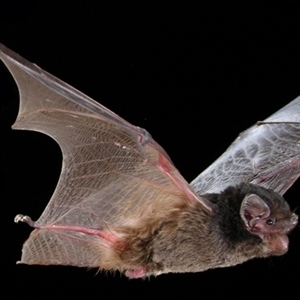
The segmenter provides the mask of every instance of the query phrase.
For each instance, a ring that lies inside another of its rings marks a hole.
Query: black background
[[[237,135],[257,121],[264,119],[300,94],[300,31],[299,10],[291,5],[242,4],[237,1],[211,2],[207,4],[179,3],[146,1],[100,1],[96,4],[82,3],[57,4],[43,1],[23,4],[13,3],[2,6],[0,14],[0,41],[11,49],[92,97],[130,122],[148,130],[157,142],[163,146],[185,178],[190,181],[222,154]],[[290,250],[285,256],[251,261],[239,266],[192,274],[168,274],[145,280],[130,280],[117,274],[98,273],[95,269],[90,270],[68,267],[48,267],[15,265],[21,254],[20,249],[31,230],[27,225],[13,223],[14,216],[19,213],[28,214],[35,220],[39,217],[51,196],[57,182],[61,165],[61,155],[58,145],[47,136],[34,132],[12,131],[10,127],[16,118],[19,103],[17,89],[5,68],[0,65],[1,133],[1,254],[1,289],[5,299],[80,299],[114,299],[118,297],[146,299],[185,297],[192,299],[210,299],[221,297],[235,299],[251,299],[258,297],[299,297],[300,257],[300,229],[296,229],[290,237]],[[285,195],[294,210],[299,206],[299,181]]]

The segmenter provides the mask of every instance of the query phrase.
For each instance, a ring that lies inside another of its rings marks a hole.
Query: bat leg
[[[135,279],[145,277],[146,273],[147,273],[145,268],[141,267],[136,267],[138,268],[132,268],[127,270],[125,274],[128,278],[133,279]]]
[[[19,214],[15,216],[14,221],[16,223],[20,222],[24,222],[28,224],[30,226],[36,228],[35,223],[29,216],[25,215],[25,216],[21,214]]]

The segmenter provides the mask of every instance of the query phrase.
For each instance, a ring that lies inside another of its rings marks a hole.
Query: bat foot
[[[146,276],[146,269],[142,267],[138,267],[136,268],[128,269],[125,274],[128,278],[133,279],[141,278]]]
[[[24,222],[28,224],[28,225],[32,227],[36,227],[35,224],[29,216],[25,215],[25,216],[21,214],[19,214],[15,216],[14,221],[16,223],[20,222]]]

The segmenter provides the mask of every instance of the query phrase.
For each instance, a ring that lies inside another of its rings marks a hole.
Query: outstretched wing
[[[300,96],[287,105],[263,121],[258,123],[247,130],[241,133],[224,154],[220,157],[209,167],[196,178],[192,182],[191,184],[198,194],[211,193],[217,193],[223,190],[230,185],[235,185],[241,182],[247,182],[257,184],[276,191],[282,194],[293,184],[300,174]]]
[[[36,228],[23,246],[22,263],[35,264],[63,264],[89,266],[96,266],[99,246],[113,243],[118,234],[118,228],[126,226],[135,226],[146,217],[159,218],[182,202],[190,203],[201,202],[206,209],[210,209],[202,199],[196,195],[174,166],[166,153],[151,137],[148,132],[127,122],[100,104],[21,57],[4,46],[0,44],[0,57],[9,69],[17,83],[20,94],[20,106],[18,116],[13,128],[38,131],[47,134],[57,141],[63,154],[62,170],[57,187],[48,205],[38,220],[32,223],[28,217],[17,216],[17,220],[27,221]]]

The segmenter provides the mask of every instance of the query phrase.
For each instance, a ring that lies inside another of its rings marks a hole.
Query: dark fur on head
[[[238,185],[229,187],[219,194],[210,194],[204,195],[207,199],[216,204],[217,208],[216,214],[220,216],[220,218],[218,218],[220,227],[229,241],[229,245],[234,247],[239,243],[246,242],[260,243],[263,241],[258,236],[250,233],[247,229],[240,215],[241,204],[246,195],[255,194],[265,201],[274,216],[280,212],[280,214],[286,215],[290,214],[290,209],[288,204],[280,194],[269,189],[264,188],[260,186],[247,183],[242,183]]]

